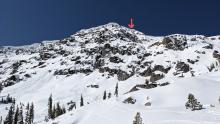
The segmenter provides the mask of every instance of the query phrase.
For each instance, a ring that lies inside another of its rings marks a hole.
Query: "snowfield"
[[[109,24],[89,29],[85,29],[78,32],[70,37],[63,40],[42,42],[42,44],[34,44],[29,46],[0,48],[0,82],[4,87],[0,93],[0,97],[9,95],[16,99],[16,104],[22,103],[25,105],[29,102],[33,102],[35,106],[35,116],[34,123],[39,124],[132,124],[136,113],[140,112],[144,124],[220,124],[220,73],[219,69],[220,55],[217,51],[220,51],[220,36],[207,37],[199,35],[184,35],[176,34],[164,37],[159,37],[147,36],[140,32],[126,28],[114,23]],[[48,114],[48,98],[52,94],[54,103],[58,102],[68,110],[68,102],[72,101],[76,102],[76,108],[52,120],[45,121],[45,118]],[[192,93],[203,106],[202,110],[191,111],[185,107],[189,93]],[[8,109],[12,104],[0,104],[0,115],[4,119],[8,113]],[[129,97],[135,100],[135,104],[123,103]],[[111,98],[103,99],[104,91],[111,94]],[[80,107],[80,98],[82,94],[84,101],[84,106]],[[118,83],[118,97],[114,96],[115,88]],[[11,81],[12,85],[6,86]]]

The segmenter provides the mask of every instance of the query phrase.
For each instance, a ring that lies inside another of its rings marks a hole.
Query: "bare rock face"
[[[114,57],[110,57],[109,61],[110,59],[110,62],[117,63],[123,62],[123,60],[116,56],[112,56]]]
[[[220,59],[220,53],[219,52],[215,50],[213,53],[213,58],[215,58]]]
[[[160,74],[158,74],[152,73],[150,79],[151,82],[154,82],[163,78],[164,78],[164,75]]]
[[[117,74],[118,80],[121,81],[127,80],[128,78],[132,76],[132,74],[128,74],[127,72],[120,70],[119,70]]]
[[[176,50],[185,50],[183,49],[187,48],[187,42],[182,40],[179,40],[175,38],[171,37],[166,37],[162,40],[161,44],[163,44],[166,48]]]
[[[136,101],[137,100],[131,97],[129,97],[123,101],[123,103],[128,104],[135,104]]]
[[[187,64],[183,62],[178,62],[176,66],[176,70],[179,72],[181,72],[185,73],[190,71],[190,66]]]
[[[147,70],[144,71],[140,73],[140,75],[146,77],[151,75],[153,71],[150,66],[149,68],[148,66]]]
[[[43,60],[47,60],[51,58],[52,58],[53,55],[51,53],[45,52],[41,52],[40,54],[40,58]]]

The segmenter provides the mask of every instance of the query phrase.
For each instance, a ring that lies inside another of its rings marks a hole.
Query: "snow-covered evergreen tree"
[[[30,115],[29,111],[30,107],[29,103],[28,103],[25,109],[26,110],[25,115],[25,124],[30,124],[30,119],[29,121]]]
[[[53,117],[52,118],[53,113],[52,108],[53,103],[52,96],[51,94],[48,100],[48,119],[52,119]]]
[[[29,112],[29,122],[32,123],[33,123],[34,119],[34,105],[32,101]]]
[[[103,100],[106,100],[107,94],[106,96],[106,91],[104,91]]]
[[[24,124],[23,117],[23,109],[21,105],[19,112],[18,119],[18,124]]]
[[[0,124],[4,123],[2,122],[3,120],[2,119],[2,115],[0,118]]]
[[[138,111],[135,117],[135,121],[134,119],[133,124],[143,124],[142,121],[142,119],[139,112]]]
[[[190,93],[188,96],[188,100],[185,105],[186,109],[191,108],[191,110],[201,110],[202,108],[202,104],[199,103],[201,102],[198,102],[196,98],[195,98],[193,94]]]
[[[80,107],[84,106],[84,102],[82,94],[81,93],[80,105]]]
[[[13,124],[17,124],[18,122],[19,111],[19,107],[17,106],[14,116]]]
[[[115,89],[114,96],[115,94],[117,98],[118,96],[118,84],[117,82]]]
[[[112,98],[111,97],[111,93],[108,93],[108,99]]]
[[[14,104],[12,104],[9,110],[5,120],[4,123],[5,124],[13,124],[14,108]]]

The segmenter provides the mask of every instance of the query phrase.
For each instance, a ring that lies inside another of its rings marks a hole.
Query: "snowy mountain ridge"
[[[67,38],[60,40],[41,42],[43,43],[16,47],[8,46],[0,48],[0,83],[3,87],[0,97],[9,94],[16,98],[16,102],[23,102],[21,103],[34,102],[36,105],[35,123],[72,123],[76,124],[101,123],[132,123],[133,115],[138,111],[144,114],[144,119],[149,119],[149,123],[170,123],[186,124],[191,123],[201,123],[195,118],[190,118],[190,116],[195,114],[200,117],[207,116],[207,118],[203,118],[202,123],[211,122],[209,123],[217,124],[220,119],[218,117],[220,111],[215,108],[208,107],[208,104],[217,104],[217,100],[220,95],[220,81],[219,74],[220,51],[220,36],[207,37],[200,35],[188,35],[176,34],[158,37],[148,36],[138,31],[121,26],[116,23],[111,23],[89,29],[83,29]],[[54,100],[63,104],[68,109],[70,100],[76,102],[77,109],[68,112],[54,120],[47,122],[43,121],[47,114],[47,101],[50,94],[53,94]],[[207,104],[207,108],[196,114],[186,110],[184,105],[188,94],[192,92],[198,96],[204,104]],[[0,116],[6,117],[7,112],[4,108],[10,104],[4,105],[0,104]],[[82,94],[86,103],[85,107],[79,107],[78,103]],[[104,101],[102,99],[104,91],[111,94],[111,98]],[[114,96],[115,87],[118,82],[119,88],[119,97]],[[119,121],[115,118],[121,114],[125,114]],[[168,115],[165,117],[160,116],[160,112]],[[180,116],[189,121],[181,121]],[[160,120],[157,120],[156,114],[159,114]],[[206,96],[207,92],[214,97]],[[93,115],[96,111],[102,113]],[[214,111],[213,115],[209,115],[211,111]],[[96,115],[99,119],[93,120]],[[175,112],[180,114],[175,116]],[[128,116],[132,120],[127,120]],[[214,120],[212,116],[217,117]],[[174,98],[170,98],[171,94]]]

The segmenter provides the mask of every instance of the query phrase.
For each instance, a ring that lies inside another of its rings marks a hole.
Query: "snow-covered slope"
[[[11,47],[9,46],[0,48],[0,84],[4,85],[0,96],[5,96],[8,94],[16,99],[16,104],[31,102],[35,104],[35,123],[51,123],[56,122],[62,124],[93,124],[132,123],[136,112],[140,112],[145,124],[188,124],[192,123],[205,124],[216,124],[220,122],[220,113],[218,99],[220,95],[220,74],[219,70],[220,54],[220,36],[207,37],[199,35],[187,35],[177,34],[161,37],[148,36],[138,31],[121,26],[115,23],[111,23],[97,27],[82,30],[67,38],[55,41],[46,41],[39,44],[17,47]],[[68,103],[72,101],[76,102],[76,109],[69,111],[65,114],[47,122],[44,121],[47,111],[47,104],[49,95],[52,94],[54,102],[58,102],[68,108]],[[185,109],[185,104],[189,93],[193,93],[198,100],[203,104],[205,109],[198,111],[192,111]],[[5,108],[10,106],[10,104],[0,104],[0,116],[6,117],[7,111]],[[111,99],[103,100],[104,91],[111,94]],[[119,97],[114,96],[114,92],[117,82],[119,89]],[[133,104],[123,103],[127,98],[131,98],[136,102]],[[83,96],[85,104],[83,107],[79,107],[81,94]],[[216,106],[210,108],[210,103]]]

